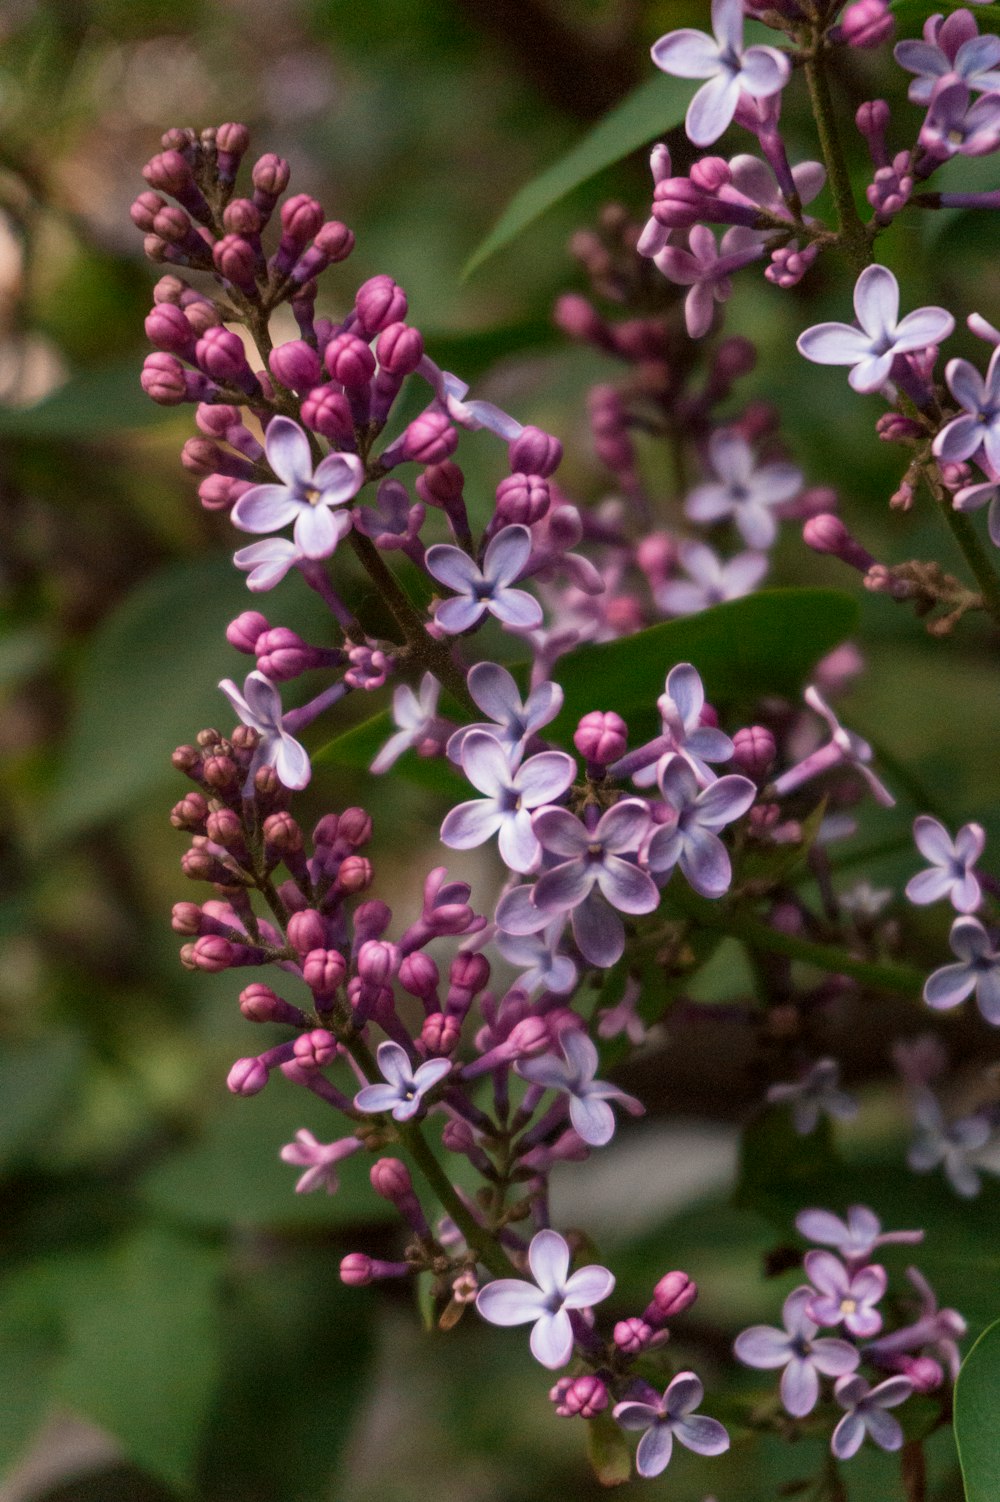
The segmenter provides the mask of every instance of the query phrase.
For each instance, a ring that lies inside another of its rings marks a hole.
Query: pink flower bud
[[[132,204],[130,210],[130,217],[137,228],[145,234],[152,233],[156,215],[166,206],[166,201],[158,193],[147,191],[139,194]]]
[[[227,849],[234,849],[242,846],[244,842],[243,826],[239,817],[231,808],[215,809],[209,815],[206,822],[206,833],[209,839]]]
[[[155,305],[145,319],[145,332],[151,343],[161,350],[190,358],[194,348],[195,338],[190,324],[181,309],[169,303]]]
[[[315,1029],[298,1037],[294,1044],[294,1058],[299,1067],[308,1070],[314,1070],[326,1067],[336,1059],[339,1050],[339,1046],[334,1036],[324,1029]]]
[[[144,362],[140,383],[145,394],[160,405],[179,405],[187,399],[187,388],[181,364],[173,355],[163,352],[147,356]]]
[[[403,437],[403,455],[409,461],[428,465],[437,464],[446,459],[454,452],[458,444],[458,434],[445,413],[432,409],[417,418],[409,425]]]
[[[449,981],[451,986],[475,995],[484,989],[490,978],[490,964],[480,952],[459,952],[452,960],[449,972]]]
[[[197,342],[195,351],[198,364],[204,371],[215,379],[229,383],[242,383],[250,373],[242,341],[236,333],[221,326],[208,328]]]
[[[307,392],[320,383],[322,376],[322,371],[319,358],[315,350],[303,340],[291,340],[273,349],[268,360],[268,366],[275,379],[288,388],[298,392]]]
[[[385,986],[397,972],[400,965],[400,953],[397,945],[377,940],[368,940],[361,945],[357,957],[357,970],[362,979],[372,985]]]
[[[252,244],[242,236],[234,234],[227,234],[214,245],[212,252],[213,263],[221,276],[243,290],[252,292],[255,287],[255,272],[257,260],[255,250]]]
[[[519,435],[509,446],[509,459],[511,470],[546,478],[558,468],[563,456],[563,446],[557,438],[534,426],[526,426]]]
[[[358,290],[355,300],[355,307],[363,334],[370,337],[393,324],[405,319],[408,304],[405,292],[387,275],[377,275],[364,283]]]
[[[732,180],[732,173],[728,163],[721,157],[707,156],[695,162],[690,171],[690,181],[705,193],[716,195],[722,187],[730,184]]]
[[[273,200],[287,189],[290,174],[289,163],[273,153],[267,153],[257,160],[252,170],[253,187]]]
[[[371,863],[365,857],[351,856],[344,860],[338,872],[337,881],[338,889],[349,894],[365,890],[371,883],[373,875]]]
[[[636,1316],[616,1323],[613,1332],[614,1343],[618,1349],[630,1355],[636,1355],[648,1347],[655,1333],[652,1327]]]
[[[288,940],[301,956],[307,955],[312,951],[325,948],[326,942],[326,924],[320,913],[313,908],[306,908],[290,916],[286,930]]]
[[[373,1164],[370,1171],[370,1180],[373,1188],[379,1196],[394,1204],[403,1201],[414,1195],[412,1179],[406,1165],[399,1159],[388,1157],[380,1159]]]
[[[731,765],[736,770],[758,782],[762,782],[774,763],[776,752],[775,740],[771,731],[765,727],[755,725],[738,730],[733,737],[735,749]]]
[[[440,977],[438,967],[432,958],[422,951],[416,951],[402,959],[399,974],[400,983],[411,995],[421,998],[429,998],[438,986]]]
[[[142,175],[151,187],[175,196],[182,194],[193,184],[191,168],[183,156],[177,150],[167,150],[153,157],[142,169]]]
[[[263,1090],[268,1081],[268,1071],[258,1058],[250,1057],[236,1060],[227,1077],[227,1087],[234,1095],[251,1096]]]
[[[601,1378],[593,1374],[586,1374],[576,1378],[563,1378],[550,1390],[549,1397],[556,1406],[558,1416],[570,1417],[577,1416],[586,1419],[592,1418],[606,1409],[610,1400],[607,1387]]]
[[[176,804],[171,812],[170,821],[173,827],[184,830],[200,831],[204,826],[208,808],[205,798],[199,793],[191,792]]]
[[[340,1266],[340,1273],[341,1281],[349,1286],[365,1286],[373,1282],[373,1268],[372,1259],[364,1253],[350,1253],[342,1259]]]
[[[347,968],[344,958],[337,950],[317,947],[305,955],[302,962],[303,976],[306,984],[317,998],[327,999],[333,996],[343,981]]]
[[[247,1020],[257,1023],[289,1023],[294,1025],[300,1022],[303,1015],[299,1009],[292,1006],[281,998],[268,986],[261,983],[254,983],[247,987],[240,993],[239,1002],[241,1013]]]
[[[545,517],[550,505],[550,491],[546,479],[533,474],[515,473],[501,481],[496,490],[496,513],[499,520],[506,523],[517,523],[530,526]]]
[[[417,369],[424,352],[424,343],[420,331],[400,321],[389,325],[379,335],[376,345],[376,352],[379,364],[386,370],[397,375],[408,375]]]
[[[231,509],[242,494],[250,487],[249,483],[227,476],[215,474],[205,477],[200,483],[198,489],[199,498],[203,508],[209,511],[226,511]]]
[[[656,1284],[653,1291],[653,1300],[663,1319],[671,1318],[681,1313],[691,1306],[698,1297],[698,1289],[696,1284],[684,1271],[671,1271],[664,1275]]]
[[[359,389],[368,385],[374,375],[376,366],[375,357],[367,343],[352,333],[343,333],[338,335],[328,344],[324,354],[324,364],[331,377],[349,389]]]
[[[456,1017],[439,1012],[428,1015],[424,1022],[420,1034],[420,1050],[430,1056],[443,1057],[450,1055],[458,1045],[461,1037],[461,1023]]]
[[[590,712],[581,719],[573,737],[575,747],[588,761],[600,766],[606,766],[622,757],[627,749],[628,731],[625,722],[618,714],[612,711],[604,712],[597,710]]]
[[[853,538],[840,518],[831,513],[822,513],[809,519],[803,527],[803,541],[815,551],[836,556],[842,561],[864,573],[869,569],[875,561],[872,555]]]
[[[464,484],[464,475],[460,467],[450,459],[439,463],[429,465],[414,483],[419,497],[427,504],[447,511],[453,505],[462,501]]]
[[[841,32],[848,45],[858,48],[874,48],[891,37],[896,23],[886,0],[855,0],[843,10],[840,22]]]
[[[362,808],[353,806],[344,810],[339,816],[337,832],[339,838],[355,849],[361,848],[371,840],[373,826],[371,816]]]
[[[927,1394],[941,1387],[944,1381],[944,1370],[934,1358],[901,1356],[897,1364],[897,1370],[912,1382],[916,1391]]]
[[[567,293],[558,297],[553,310],[553,320],[556,326],[570,338],[580,342],[607,344],[609,335],[606,323],[585,297],[579,294]]]
[[[505,1043],[505,1050],[511,1059],[535,1057],[548,1051],[552,1045],[550,1029],[545,1019],[537,1016],[525,1017],[513,1027]]]
[[[206,935],[198,938],[193,948],[192,960],[198,969],[210,973],[217,973],[229,968],[234,964],[236,952],[232,943],[220,935]]]
[[[294,853],[302,849],[303,839],[301,831],[297,823],[289,813],[283,811],[271,815],[264,821],[263,832],[266,844],[277,852],[284,854]]]
[[[256,641],[262,633],[269,630],[269,624],[265,616],[255,611],[245,611],[229,624],[226,630],[226,640],[237,650],[249,655],[254,654]]]
[[[344,224],[339,221],[326,221],[314,235],[314,246],[327,264],[338,263],[346,259],[352,253],[355,243],[354,233]]]
[[[282,204],[280,216],[284,238],[297,247],[302,248],[315,234],[323,222],[323,210],[321,204],[314,198],[306,194],[298,194],[289,198]]]
[[[171,924],[173,931],[179,934],[192,936],[197,935],[200,929],[202,914],[202,910],[197,904],[189,902],[180,902],[173,905]]]
[[[349,402],[344,394],[333,385],[317,385],[310,390],[303,401],[301,412],[302,422],[334,445],[352,443],[354,435],[354,421]]]

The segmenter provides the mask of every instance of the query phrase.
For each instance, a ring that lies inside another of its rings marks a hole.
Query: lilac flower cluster
[[[917,1268],[909,1267],[906,1274],[920,1301],[914,1319],[886,1332],[883,1305],[890,1282],[884,1266],[870,1260],[877,1247],[894,1244],[915,1244],[923,1240],[923,1231],[882,1232],[878,1218],[866,1206],[851,1206],[845,1220],[820,1208],[802,1211],[795,1227],[807,1239],[822,1245],[805,1253],[803,1266],[808,1281],[788,1293],[783,1306],[783,1328],[760,1325],[745,1330],[736,1338],[734,1353],[745,1365],[764,1370],[781,1368],[780,1401],[786,1412],[798,1421],[815,1414],[811,1427],[826,1433],[837,1407],[842,1411],[829,1436],[831,1452],[840,1461],[851,1459],[867,1439],[883,1450],[896,1451],[903,1445],[903,1429],[891,1410],[904,1403],[913,1393],[940,1394],[947,1404],[947,1387],[957,1375],[960,1358],[957,1343],[966,1333],[966,1323],[954,1309],[939,1309],[931,1287]],[[824,1378],[832,1381],[832,1401],[822,1393]],[[866,1365],[874,1383],[859,1372]],[[823,1330],[840,1330],[838,1335],[819,1334]]]

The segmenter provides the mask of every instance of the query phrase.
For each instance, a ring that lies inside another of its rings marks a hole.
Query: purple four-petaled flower
[[[472,849],[497,834],[500,854],[510,869],[521,874],[537,868],[542,853],[532,826],[531,812],[555,801],[570,787],[576,772],[576,764],[566,752],[540,752],[514,770],[503,747],[492,735],[476,729],[465,738],[462,747],[462,765],[465,776],[485,797],[461,803],[448,813],[440,829],[443,843],[455,849]]]
[[[495,663],[484,661],[473,665],[467,677],[468,692],[479,709],[490,717],[490,723],[475,723],[464,726],[454,732],[447,743],[447,755],[452,761],[460,762],[464,740],[472,731],[485,731],[501,743],[514,763],[519,759],[529,738],[556,717],[563,705],[563,691],[557,683],[545,681],[537,685],[522,703],[515,679],[506,669]]]
[[[838,1403],[847,1410],[835,1428],[831,1440],[831,1450],[838,1459],[847,1460],[857,1453],[867,1434],[878,1447],[887,1451],[897,1451],[903,1444],[903,1430],[895,1417],[884,1410],[903,1403],[913,1392],[913,1384],[908,1378],[900,1376],[890,1377],[873,1388],[862,1377],[851,1375],[840,1378],[835,1386],[834,1395]]]
[[[797,1215],[795,1225],[801,1234],[811,1240],[834,1246],[849,1266],[855,1266],[868,1261],[875,1248],[881,1245],[894,1243],[915,1244],[924,1239],[923,1230],[888,1232],[882,1232],[879,1218],[868,1208],[860,1204],[849,1207],[845,1220],[823,1209],[805,1209]]]
[[[574,1347],[574,1333],[569,1311],[588,1309],[609,1296],[615,1285],[614,1275],[604,1267],[593,1263],[569,1274],[570,1256],[567,1241],[553,1229],[543,1229],[533,1237],[528,1250],[528,1260],[534,1283],[519,1279],[499,1279],[487,1284],[478,1294],[475,1304],[481,1316],[493,1324],[508,1326],[533,1322],[530,1344],[532,1353],[541,1364],[551,1369],[558,1369],[569,1361]]]
[[[638,1474],[647,1479],[659,1475],[669,1463],[675,1437],[687,1448],[701,1455],[712,1456],[726,1452],[730,1442],[728,1434],[721,1422],[694,1412],[704,1397],[703,1383],[692,1371],[682,1371],[673,1379],[657,1402],[625,1401],[615,1405],[613,1416],[623,1429],[644,1431],[635,1455]]]
[[[959,913],[970,914],[978,908],[982,899],[980,884],[972,869],[985,848],[985,832],[980,824],[974,823],[963,825],[952,840],[944,826],[930,815],[919,815],[914,822],[914,840],[920,852],[931,864],[931,868],[920,872],[908,881],[905,891],[907,898],[916,905],[925,905],[947,898]]]
[[[386,1082],[367,1085],[358,1092],[354,1099],[355,1108],[366,1113],[390,1111],[396,1121],[409,1121],[422,1109],[423,1097],[450,1072],[452,1066],[450,1060],[439,1058],[428,1059],[414,1071],[406,1051],[397,1042],[385,1041],[379,1045],[376,1054],[378,1066]]]
[[[265,448],[269,464],[281,483],[255,486],[241,494],[231,513],[233,523],[243,531],[258,533],[274,532],[294,521],[294,544],[305,558],[320,559],[331,556],[340,540],[351,530],[352,518],[347,506],[364,483],[364,467],[356,454],[330,453],[314,468],[309,439],[301,427],[289,418],[278,415],[269,422],[265,437]]]
[[[959,962],[941,967],[932,973],[925,983],[923,994],[926,1002],[937,1010],[945,1010],[957,1005],[975,991],[977,1004],[985,1020],[995,1026],[1000,1026],[1000,953],[993,939],[978,919],[964,915],[953,922],[949,937],[951,947]]]
[[[870,1264],[851,1271],[830,1251],[815,1249],[807,1253],[804,1260],[805,1271],[814,1286],[805,1311],[818,1325],[833,1326],[842,1323],[853,1336],[867,1339],[877,1334],[883,1324],[882,1315],[876,1307],[886,1290],[887,1278],[884,1268],[878,1264]]]
[[[938,344],[954,331],[954,318],[945,309],[935,306],[920,308],[899,319],[899,288],[895,276],[886,268],[876,264],[865,268],[855,285],[854,306],[860,328],[839,322],[822,323],[805,330],[796,343],[800,353],[814,363],[852,366],[848,381],[854,390],[864,393],[876,391],[888,381],[895,356]]]
[[[370,771],[379,775],[389,770],[407,749],[418,746],[427,739],[435,723],[440,686],[433,674],[427,672],[422,677],[418,694],[407,684],[399,684],[393,693],[392,714],[397,730],[385,743],[371,764]]]
[[[565,1092],[569,1097],[570,1120],[577,1134],[590,1146],[604,1146],[611,1140],[615,1129],[615,1117],[608,1101],[617,1100],[633,1115],[643,1114],[644,1108],[639,1101],[614,1085],[595,1078],[599,1060],[598,1052],[592,1040],[579,1028],[564,1030],[560,1037],[563,1060],[549,1053],[515,1063],[515,1071],[532,1084]]]
[[[708,461],[717,479],[698,485],[685,500],[685,514],[698,523],[711,523],[731,518],[748,546],[757,549],[768,549],[775,540],[777,529],[773,508],[792,500],[802,489],[803,478],[800,469],[784,460],[757,465],[752,447],[738,431],[723,428],[712,433],[708,445]]]
[[[289,789],[300,790],[308,784],[311,776],[311,765],[307,751],[284,727],[280,693],[273,683],[261,672],[254,670],[246,677],[242,694],[231,679],[222,680],[219,685],[243,723],[256,731],[260,738],[251,760],[244,786],[245,793],[251,791],[255,772],[263,765],[273,766],[281,783]]]
[[[773,47],[757,45],[743,48],[744,15],[743,0],[712,0],[713,37],[690,27],[674,31],[660,38],[651,49],[654,64],[663,71],[677,77],[707,80],[693,97],[687,112],[685,126],[688,137],[696,146],[708,146],[720,137],[733,119],[741,94],[763,99],[781,91],[790,76],[790,64],[784,53]]]
[[[518,629],[530,629],[540,625],[543,617],[541,606],[529,592],[511,587],[524,573],[532,551],[531,533],[521,524],[511,524],[496,533],[486,550],[481,569],[464,550],[449,544],[436,544],[427,550],[425,561],[429,574],[455,592],[454,597],[443,601],[437,607],[435,621],[440,628],[449,633],[461,633],[476,625],[488,611],[503,624]]]
[[[819,1376],[840,1377],[856,1370],[860,1360],[859,1351],[848,1342],[836,1337],[817,1337],[819,1326],[807,1313],[807,1307],[814,1294],[813,1288],[802,1286],[790,1292],[783,1306],[784,1330],[759,1324],[742,1332],[735,1341],[734,1352],[746,1365],[760,1369],[783,1368],[780,1386],[781,1400],[788,1413],[796,1417],[804,1417],[812,1411],[819,1397]]]
[[[938,433],[933,442],[934,455],[943,463],[960,463],[973,458],[982,447],[987,463],[993,472],[1000,471],[1000,346],[991,357],[985,379],[968,360],[957,358],[949,361],[944,372],[952,394],[964,411],[964,415],[957,416]]]
[[[706,897],[717,898],[728,890],[732,877],[729,855],[717,832],[747,811],[757,795],[757,788],[749,778],[734,774],[717,779],[702,790],[688,761],[682,755],[670,754],[662,759],[658,771],[660,790],[664,801],[675,814],[674,821],[660,826],[649,841],[645,856],[651,873],[662,885],[677,865],[695,891]]]
[[[754,590],[767,573],[769,564],[766,554],[752,551],[745,551],[723,562],[707,544],[688,540],[681,543],[678,552],[681,565],[689,579],[671,579],[656,588],[655,597],[658,607],[670,615],[681,616],[696,613],[729,600],[743,597]]]

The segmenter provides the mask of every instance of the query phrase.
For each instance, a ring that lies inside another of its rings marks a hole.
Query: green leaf
[[[238,669],[238,659],[224,638],[226,623],[248,603],[245,582],[226,555],[176,564],[142,583],[102,623],[89,642],[78,680],[76,703],[69,736],[49,806],[44,833],[51,839],[63,838],[131,808],[170,776],[170,754],[177,744],[190,741],[201,726],[222,721],[225,729],[232,721],[232,712],[216,686],[218,679]]]
[[[812,1203],[825,1203],[824,1194],[828,1195],[831,1178],[839,1167],[830,1120],[823,1116],[816,1129],[808,1135],[801,1135],[794,1130],[789,1109],[782,1107],[764,1109],[745,1128],[741,1137],[738,1182],[732,1201],[736,1207],[753,1211],[771,1221],[780,1232],[790,1231],[790,1201],[798,1207]]]
[[[207,1403],[216,1384],[219,1362],[216,1292],[222,1268],[222,1251],[165,1229],[143,1229],[115,1247],[79,1281],[69,1313],[68,1350],[56,1380],[58,1400],[113,1432],[133,1462],[170,1483],[182,1487],[189,1484],[202,1433]]]
[[[469,260],[463,273],[466,278],[492,255],[513,241],[523,230],[556,203],[599,172],[677,126],[683,118],[691,92],[690,83],[656,74],[634,90],[565,155],[518,191]]]
[[[33,407],[0,407],[0,437],[29,440],[71,440],[104,439],[122,430],[149,427],[175,416],[170,410],[151,401],[142,390],[140,384],[141,363],[130,361],[79,372]]]
[[[59,1353],[57,1322],[53,1315],[47,1272],[35,1264],[30,1264],[4,1279],[3,1297],[0,1303],[0,1390],[5,1395],[0,1407],[0,1476],[14,1464],[42,1422],[49,1404],[54,1367]]]
[[[323,1190],[303,1195],[295,1194],[296,1170],[279,1159],[280,1150],[300,1128],[308,1128],[324,1142],[337,1130],[328,1105],[277,1075],[262,1093],[249,1100],[227,1095],[209,1121],[200,1142],[157,1165],[143,1179],[139,1188],[146,1202],[162,1214],[205,1228],[359,1224],[392,1220],[392,1208],[371,1190],[368,1176],[369,1158],[363,1153],[345,1160],[340,1169],[340,1188],[332,1197]]]
[[[1000,1410],[1000,1320],[996,1320],[979,1338],[962,1364],[955,1390],[955,1432],[965,1487],[966,1502],[995,1502],[1000,1495],[1000,1447],[997,1443],[997,1415]]]
[[[631,1473],[631,1459],[629,1447],[624,1435],[609,1414],[603,1412],[587,1422],[587,1450],[588,1458],[596,1476],[602,1485],[609,1487],[623,1484],[629,1480]]]
[[[897,19],[897,35],[909,36],[912,31],[918,30],[931,15],[951,12],[961,8],[968,8],[966,0],[892,0],[890,7]],[[986,30],[986,25],[1000,23],[1000,4],[976,5],[975,14],[980,23],[980,30]]]
[[[701,674],[712,704],[749,705],[762,694],[796,695],[815,662],[854,631],[859,610],[853,597],[831,589],[791,588],[765,591],[607,643],[586,646],[560,662],[556,675],[566,694],[562,712],[545,734],[568,747],[580,718],[591,709],[616,710],[629,724],[634,742],[657,731],[656,705],[668,671],[679,662],[692,661]],[[366,769],[394,729],[390,713],[384,711],[324,746],[313,760]],[[396,764],[400,776],[453,798],[462,783],[457,771],[442,758],[420,759],[411,750]]]
[[[83,1058],[81,1042],[75,1034],[66,1031],[52,1034],[38,1042],[7,1050],[0,1059],[0,1171],[31,1156],[36,1137],[42,1137],[51,1123],[65,1120],[68,1095],[80,1074]]]

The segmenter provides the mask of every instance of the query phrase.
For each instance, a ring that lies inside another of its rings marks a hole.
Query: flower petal
[[[544,1311],[545,1296],[542,1291],[529,1282],[519,1279],[499,1279],[489,1283],[481,1289],[476,1299],[476,1307],[481,1316],[491,1323],[502,1326],[511,1326],[537,1320]]]

